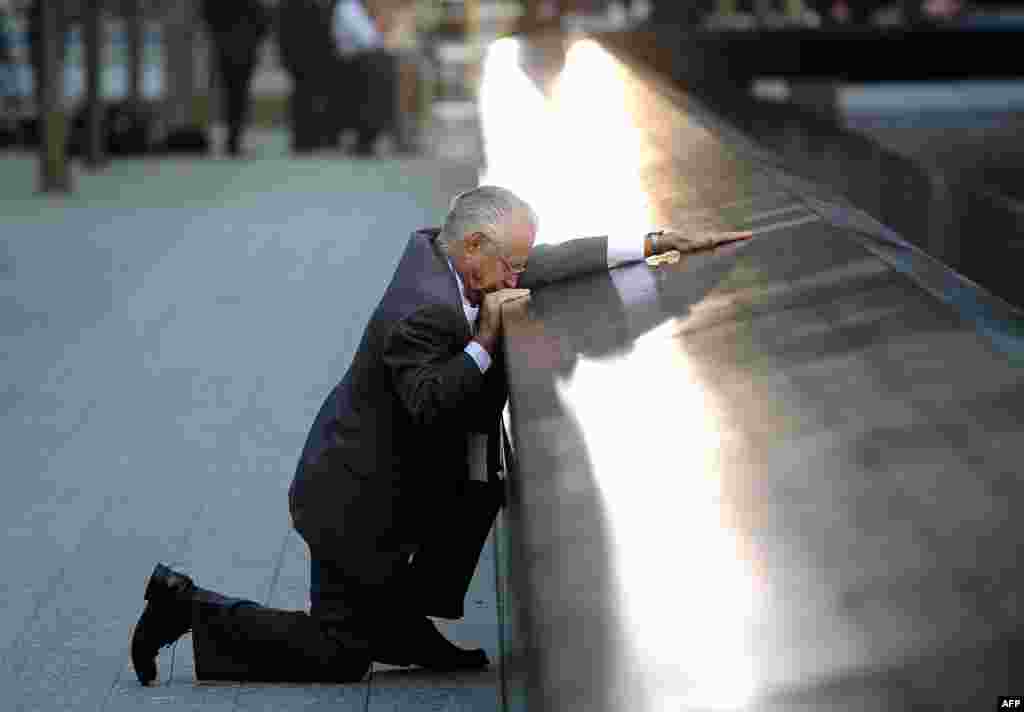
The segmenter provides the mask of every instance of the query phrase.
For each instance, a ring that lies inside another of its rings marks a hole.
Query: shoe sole
[[[136,646],[139,642],[139,625],[149,608],[149,604],[147,603],[142,615],[133,629],[130,645],[130,655],[132,660],[133,668],[139,681],[142,686],[148,686],[157,680],[159,673],[157,664],[154,655],[152,659],[145,656],[136,661]]]
[[[161,597],[161,589],[157,586],[156,582],[159,578],[167,576],[173,572],[166,566],[161,563],[157,563],[147,582],[144,594],[144,600],[148,602],[156,600]],[[153,676],[149,677],[143,673],[139,666],[136,666],[133,658],[133,666],[140,683],[144,686],[149,686],[156,683],[159,674],[154,655],[153,667],[152,672]],[[132,642],[131,647],[134,648],[136,631],[133,628]],[[140,666],[145,664],[140,662]]]

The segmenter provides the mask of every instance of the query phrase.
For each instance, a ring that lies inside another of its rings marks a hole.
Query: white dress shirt
[[[383,38],[360,0],[341,0],[337,5],[334,12],[332,26],[335,43],[338,50],[343,56],[349,56],[365,50],[380,48],[383,44]]]

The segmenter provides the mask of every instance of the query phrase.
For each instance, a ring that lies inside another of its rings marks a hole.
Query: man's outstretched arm
[[[750,238],[750,232],[687,234],[677,230],[667,229],[653,231],[639,235],[631,242],[610,244],[607,236],[603,236],[573,239],[559,244],[545,244],[536,246],[531,250],[525,271],[519,279],[519,286],[526,288],[536,288],[555,282],[639,261],[649,257],[671,251],[687,252],[711,248],[723,243]]]

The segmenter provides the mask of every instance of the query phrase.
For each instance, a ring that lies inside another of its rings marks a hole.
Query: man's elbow
[[[446,406],[440,393],[440,384],[428,381],[420,384],[404,399],[407,412],[414,426],[428,428],[438,426],[448,419],[451,408]]]
[[[439,408],[429,398],[413,397],[406,402],[406,410],[414,426],[418,428],[431,427],[437,424],[440,420],[440,415]]]

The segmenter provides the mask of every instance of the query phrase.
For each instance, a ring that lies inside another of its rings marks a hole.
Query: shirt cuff
[[[637,237],[624,240],[620,238],[614,239],[610,236],[608,242],[608,251],[607,260],[609,269],[623,264],[640,261],[644,259],[644,247],[643,234]]]
[[[490,355],[480,343],[472,339],[463,350],[474,360],[482,374],[486,372],[490,366],[492,360]]]

